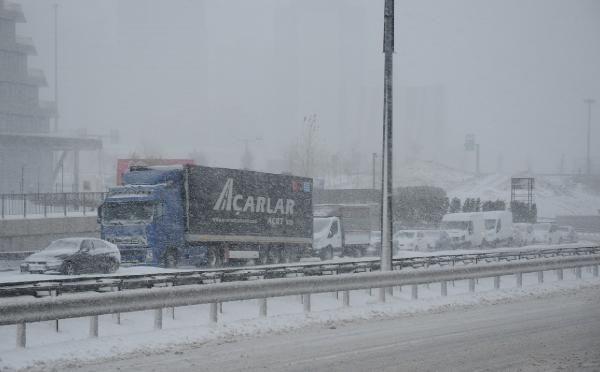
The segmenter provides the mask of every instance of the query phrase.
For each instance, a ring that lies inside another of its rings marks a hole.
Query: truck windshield
[[[151,222],[153,215],[153,203],[147,202],[129,202],[125,203],[107,203],[103,206],[102,213],[102,219],[105,224],[117,224],[134,223]]]
[[[316,233],[329,228],[331,222],[331,218],[314,218],[313,221],[313,232]]]

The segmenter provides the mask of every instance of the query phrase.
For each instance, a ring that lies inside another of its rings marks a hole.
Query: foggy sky
[[[239,167],[243,139],[263,138],[251,143],[258,168],[274,167],[301,128],[304,115],[317,114],[320,142],[334,152],[355,149],[366,155],[381,150],[383,59],[382,50],[383,0],[121,0],[59,0],[59,52],[60,124],[62,129],[86,128],[90,133],[107,134],[112,127],[120,130],[121,144],[106,149],[123,155],[149,147],[167,157],[182,157],[194,150],[202,151],[213,165]],[[481,145],[483,170],[495,171],[500,156],[505,171],[525,170],[529,163],[536,171],[555,172],[564,153],[566,171],[580,166],[585,154],[585,132],[588,115],[582,99],[595,96],[593,143],[600,144],[600,0],[410,1],[396,0],[395,109],[395,142],[412,128],[402,128],[399,99],[401,87],[436,86],[443,90],[441,139],[434,155],[422,155],[452,166],[473,168],[463,148],[464,135],[473,132]],[[53,98],[53,1],[21,0],[28,23],[18,26],[18,33],[33,38],[39,55],[30,58],[30,67],[44,68],[51,88],[42,91],[42,98]],[[592,155],[600,166],[600,151],[592,147]]]

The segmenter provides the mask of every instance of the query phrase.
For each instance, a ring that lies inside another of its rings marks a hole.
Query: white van
[[[485,229],[483,245],[495,247],[501,245],[511,246],[513,242],[513,226],[512,211],[487,211],[483,213]]]
[[[451,240],[451,244],[454,248],[471,247],[478,247],[482,245],[484,234],[484,218],[482,212],[469,212],[465,213],[450,213],[443,216],[440,229],[445,230],[448,234]]]

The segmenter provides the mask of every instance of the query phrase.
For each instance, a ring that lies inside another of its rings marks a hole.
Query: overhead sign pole
[[[393,193],[392,189],[393,185],[392,169],[393,161],[393,130],[392,126],[393,112],[393,78],[394,28],[394,0],[385,0],[384,17],[384,29],[383,50],[385,58],[384,67],[384,104],[382,170],[382,240],[381,263],[381,271],[392,271],[392,245],[393,223],[393,211],[392,207],[393,199]],[[386,288],[379,289],[379,301],[385,301]]]

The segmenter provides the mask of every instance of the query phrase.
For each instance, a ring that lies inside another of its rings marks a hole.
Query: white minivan
[[[448,234],[453,248],[459,248],[478,247],[482,245],[484,234],[484,218],[482,212],[468,212],[464,213],[452,213],[444,215],[439,229],[445,230]]]
[[[495,247],[501,245],[511,246],[513,242],[513,223],[512,212],[508,211],[484,211],[483,214],[485,226],[483,245]]]

